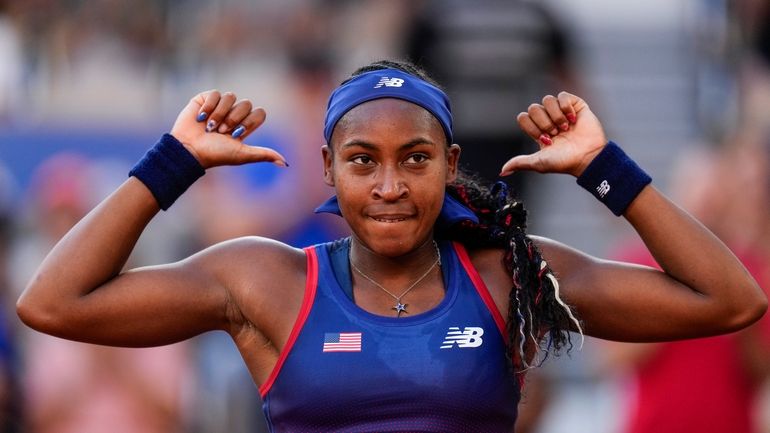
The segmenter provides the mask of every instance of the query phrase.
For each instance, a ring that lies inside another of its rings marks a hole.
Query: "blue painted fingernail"
[[[207,113],[205,112],[200,112],[197,117],[197,121],[200,122],[206,119],[207,115]]]
[[[233,138],[237,138],[241,136],[245,131],[245,127],[241,125],[242,126],[239,126],[233,131],[232,136]]]
[[[209,120],[209,121],[207,124],[206,130],[207,132],[211,132],[214,128],[216,125],[216,121],[212,119],[213,120]]]

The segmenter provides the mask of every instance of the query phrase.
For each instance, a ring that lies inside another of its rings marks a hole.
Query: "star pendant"
[[[408,304],[403,304],[399,301],[392,309],[396,311],[397,313],[397,317],[400,317],[400,314],[403,312],[407,312],[406,308]]]

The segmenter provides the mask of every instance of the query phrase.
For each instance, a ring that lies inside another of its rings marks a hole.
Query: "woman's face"
[[[331,140],[331,149],[326,145],[323,150],[325,183],[335,187],[342,214],[358,239],[377,253],[391,257],[403,255],[422,245],[432,234],[433,226],[442,206],[446,184],[455,180],[460,149],[456,144],[447,148],[445,135],[438,121],[426,110],[414,104],[401,100],[388,98],[370,101],[357,106],[344,115],[336,125]]]

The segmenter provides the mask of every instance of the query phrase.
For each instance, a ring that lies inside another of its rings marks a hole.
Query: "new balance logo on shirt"
[[[455,347],[462,348],[473,348],[481,346],[483,342],[482,336],[484,333],[484,329],[480,327],[466,327],[461,331],[459,327],[449,327],[449,328],[444,341],[440,347],[442,349],[447,349]]]
[[[596,189],[597,193],[599,194],[600,198],[604,198],[606,194],[610,191],[611,188],[607,180],[603,180],[600,184]]]
[[[401,87],[404,82],[404,79],[398,78],[394,78],[382,77],[378,83],[373,88],[380,88],[384,86],[389,87]]]

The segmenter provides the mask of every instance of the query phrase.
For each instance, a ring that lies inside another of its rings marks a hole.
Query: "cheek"
[[[351,210],[361,206],[365,203],[368,198],[370,189],[366,183],[360,179],[354,179],[344,176],[336,176],[334,180],[335,182],[334,188],[343,214],[349,214]]]
[[[437,217],[440,212],[443,205],[443,200],[445,193],[445,186],[443,183],[431,191],[430,198],[430,204],[429,206],[430,212],[433,216]]]
[[[435,213],[437,216],[443,204],[443,198],[446,188],[445,178],[446,174],[443,170],[441,173],[437,173],[427,178],[422,178],[410,185],[410,189],[412,200],[419,203],[420,206],[424,208],[424,212],[429,213]]]

